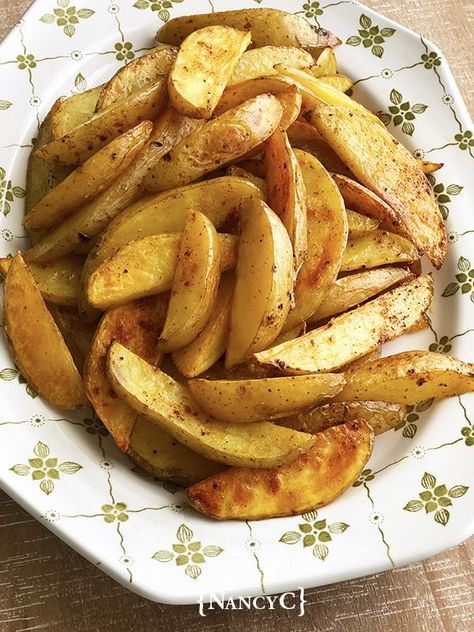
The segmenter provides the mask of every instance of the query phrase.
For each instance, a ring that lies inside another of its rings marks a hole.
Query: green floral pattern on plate
[[[412,136],[415,130],[414,122],[417,116],[422,114],[427,110],[428,106],[424,104],[418,103],[411,105],[410,101],[403,101],[403,97],[401,93],[394,89],[390,92],[390,100],[393,105],[389,106],[389,113],[384,112],[380,114],[380,118],[387,127],[391,122],[395,127],[402,125],[402,131],[407,135]]]
[[[87,8],[76,9],[76,7],[70,4],[70,0],[57,0],[57,7],[53,9],[53,12],[44,14],[39,20],[45,24],[57,24],[68,37],[72,37],[75,34],[77,26],[81,20],[87,19],[91,17],[95,14],[95,11]]]
[[[381,45],[386,43],[387,38],[391,38],[395,34],[396,30],[390,27],[381,28],[373,23],[372,19],[363,13],[360,17],[359,22],[361,28],[358,31],[358,35],[353,35],[346,40],[346,44],[352,46],[357,46],[361,45],[365,48],[370,50],[373,55],[380,58],[384,56],[384,47]]]
[[[409,512],[417,512],[424,509],[426,514],[433,513],[434,521],[443,526],[447,526],[451,514],[447,508],[453,505],[452,499],[462,498],[470,487],[462,485],[456,485],[448,489],[445,484],[437,484],[436,477],[426,471],[421,480],[421,484],[424,490],[419,493],[419,499],[410,500],[403,509]]]
[[[300,543],[305,548],[310,547],[314,556],[322,561],[326,559],[330,551],[328,543],[332,541],[332,536],[344,533],[349,527],[348,523],[340,522],[336,522],[328,524],[326,519],[318,519],[318,511],[312,511],[302,514],[301,518],[305,521],[298,524],[298,531],[288,531],[282,535],[279,541],[285,544],[291,545]]]

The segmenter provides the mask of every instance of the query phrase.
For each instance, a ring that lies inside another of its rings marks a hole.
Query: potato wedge
[[[366,216],[352,210],[346,209],[348,221],[349,236],[354,237],[376,230],[380,224],[380,220]]]
[[[175,351],[191,343],[203,329],[209,319],[217,296],[221,267],[221,251],[217,232],[211,220],[198,211],[190,211],[187,218],[180,243],[175,265],[168,311],[162,332],[158,341],[158,349],[165,352]]]
[[[178,51],[176,47],[164,46],[152,50],[128,63],[117,71],[115,75],[102,87],[96,106],[96,112],[109,108],[115,103],[126,98],[145,87],[157,82],[163,76],[168,75],[176,58]]]
[[[36,155],[51,162],[69,165],[78,165],[85,161],[108,143],[139,123],[143,121],[155,119],[165,107],[167,94],[165,77],[156,83],[145,87],[139,91],[130,95],[125,102],[119,102],[93,116],[85,122],[64,135],[41,147],[36,151]]]
[[[226,176],[231,176],[244,178],[252,183],[259,188],[261,192],[264,199],[266,199],[267,187],[265,179],[259,177],[237,165],[230,165],[226,170]]]
[[[312,446],[315,438],[309,435],[280,428],[268,422],[261,422],[249,425],[230,424],[217,420],[203,412],[191,397],[188,389],[117,342],[113,342],[108,353],[108,375],[115,391],[121,397],[131,406],[168,432],[185,445],[207,458],[229,465],[239,464],[254,468],[269,467],[285,463],[295,458]],[[284,435],[279,432],[285,430]]]
[[[233,162],[259,145],[271,135],[279,125],[282,114],[282,108],[277,98],[267,93],[256,97],[214,119],[208,121],[188,139],[185,139],[163,157],[144,181],[145,186],[149,192],[163,191],[187,184],[223,165]]]
[[[374,361],[360,366],[346,372],[347,384],[336,398],[343,400],[376,399],[383,401],[404,404],[413,404],[430,399],[443,399],[474,391],[474,365],[443,354],[421,351],[408,351]]]
[[[430,174],[435,172],[442,168],[444,165],[444,163],[434,163],[429,161],[423,160],[419,160],[418,163],[422,171],[426,174]]]
[[[409,279],[412,273],[399,267],[386,267],[348,275],[339,279],[329,287],[323,300],[309,320],[310,323],[320,321],[344,312],[372,298],[386,290]]]
[[[430,184],[410,152],[391,136],[384,126],[376,125],[371,120],[356,113],[351,116],[347,108],[334,105],[321,105],[310,114],[311,121],[331,146],[359,180],[379,196],[394,209],[401,223],[420,252],[424,252],[436,268],[440,268],[445,258],[447,246],[446,230]]]
[[[6,276],[4,308],[5,331],[18,367],[25,378],[45,400],[56,406],[67,409],[72,409],[86,404],[82,380],[61,334],[46,306],[36,283],[19,253],[14,258]]]
[[[319,78],[321,82],[322,82],[341,92],[345,93],[352,87],[353,83],[347,76],[338,74],[332,75],[326,75]]]
[[[319,77],[331,75],[335,75],[338,73],[338,69],[336,57],[332,48],[327,46],[321,53],[318,57],[314,65],[311,66],[310,71],[315,77]]]
[[[127,454],[141,469],[162,480],[171,481],[179,485],[190,485],[222,471],[225,467],[198,454],[179,442],[157,425],[138,415],[130,437]]]
[[[397,287],[353,310],[335,318],[327,324],[312,331],[297,339],[256,354],[252,357],[255,363],[266,367],[275,367],[288,374],[300,374],[333,371],[372,351],[380,345],[402,335],[424,314],[431,304],[433,293],[433,284],[430,276],[425,275]],[[381,399],[383,398],[365,396],[364,399]]]
[[[364,420],[354,420],[342,425],[338,425],[316,435],[313,447],[291,463],[277,468],[257,472],[248,468],[230,468],[186,489],[187,499],[195,509],[213,518],[224,519],[254,520],[299,514],[327,504],[343,493],[358,477],[371,455],[373,443],[373,431]]]
[[[60,258],[48,263],[29,263],[28,268],[36,283],[41,293],[44,300],[50,303],[66,306],[77,306],[80,287],[80,281],[84,258],[77,256],[71,255],[69,256]],[[6,276],[13,260],[12,258],[4,258],[0,260],[0,274]]]
[[[82,376],[85,360],[90,350],[95,332],[95,324],[89,324],[82,319],[75,308],[53,304],[48,304],[48,308],[56,323],[73,358],[74,363]]]
[[[168,88],[171,102],[176,109],[184,115],[196,118],[210,118],[240,58],[251,42],[251,34],[247,31],[238,30],[230,26],[212,25],[192,32],[183,42],[169,75]]]
[[[374,230],[370,232],[356,236],[349,239],[342,259],[340,271],[345,272],[370,268],[375,268],[384,265],[398,263],[410,263],[416,261],[419,256],[416,248],[408,239],[396,234],[380,230]]]
[[[350,176],[350,172],[337,155],[325,141],[313,126],[298,118],[287,130],[287,134],[291,145],[294,149],[300,149],[315,156],[323,165],[328,171],[340,174],[346,174]]]
[[[402,425],[406,407],[402,405],[377,401],[362,401],[342,402],[331,402],[291,416],[278,420],[277,424],[297,430],[310,433],[320,433],[331,427],[363,418],[371,427],[376,436]]]
[[[290,68],[295,68],[300,69],[309,67],[314,61],[311,55],[307,52],[299,48],[283,46],[282,47],[272,46],[264,46],[266,47],[257,48],[246,51],[242,56],[236,66],[229,82],[230,85],[248,81],[260,77],[276,74],[275,66],[285,64]]]
[[[347,240],[348,229],[347,218],[342,198],[332,178],[315,157],[300,150],[294,150],[301,169],[305,186],[307,210],[308,244],[307,259],[300,271],[295,286],[295,306],[289,313],[284,329],[288,330],[306,321],[317,309],[328,289],[336,281]]]
[[[149,121],[144,121],[111,142],[78,167],[60,183],[52,189],[35,205],[25,217],[23,223],[24,227],[29,230],[41,230],[49,228],[60,221],[90,199],[95,197],[110,186],[121,174],[127,170],[135,159],[152,132],[153,124]]]
[[[87,282],[85,290],[88,302],[97,309],[106,310],[139,298],[170,290],[173,282],[182,233],[171,233],[154,235],[130,242],[105,261],[92,273]],[[238,240],[234,235],[218,234],[220,257],[220,270],[224,271],[236,267]]]
[[[198,403],[210,414],[219,419],[232,423],[245,423],[276,419],[288,416],[315,404],[328,397],[332,397],[341,390],[345,382],[343,374],[331,374],[326,374],[239,380],[219,380],[196,379],[188,381],[191,393]]]
[[[138,414],[122,400],[115,395],[107,378],[106,369],[106,353],[113,340],[125,343],[135,352],[153,364],[159,362],[161,355],[156,348],[157,337],[165,319],[168,297],[163,294],[123,305],[106,313],[101,320],[93,340],[91,349],[84,366],[84,383],[87,396],[93,406],[96,413],[110,433],[120,449],[127,451]]]
[[[73,95],[63,100],[57,101],[53,107],[51,121],[53,138],[50,140],[62,138],[91,119],[95,111],[96,106],[101,90],[103,86],[98,86]]]
[[[276,339],[283,327],[287,316],[293,291],[293,261],[291,244],[288,234],[279,218],[262,200],[247,199],[242,201],[240,209],[241,230],[236,271],[236,283],[232,301],[230,329],[226,355],[226,368],[231,368],[247,359],[255,352],[266,348]]]
[[[248,9],[218,12],[188,16],[182,16],[172,19],[161,27],[157,34],[157,41],[169,44],[178,45],[191,33],[198,29],[214,24],[231,26],[238,29],[251,31],[253,46],[260,47],[269,45],[278,46],[291,46],[310,49],[336,45],[341,42],[337,37],[325,30],[312,26],[308,21],[301,17],[281,10],[265,8]]]
[[[295,279],[308,254],[306,192],[302,173],[297,160],[285,133],[278,129],[266,141],[264,156],[265,162],[268,205],[279,217],[287,230],[293,249],[293,257],[295,273]]]

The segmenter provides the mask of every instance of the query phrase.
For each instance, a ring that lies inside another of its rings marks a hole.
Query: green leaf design
[[[408,122],[404,122],[402,126],[402,131],[406,134],[410,136],[412,136],[415,130],[415,126],[412,123]]]
[[[147,0],[137,0],[133,5],[134,8],[141,9],[141,10],[146,9],[149,7],[149,1]]]
[[[416,407],[417,412],[423,412],[429,409],[434,401],[432,397],[431,399],[425,400],[417,404]]]
[[[34,470],[32,473],[32,479],[35,480],[41,480],[45,478],[45,473],[41,470]]]
[[[282,536],[279,541],[284,543],[287,544],[294,544],[300,541],[301,537],[302,537],[300,533],[293,531],[289,531],[282,535]]]
[[[326,519],[322,519],[324,520],[317,521],[314,525],[314,527],[316,530],[320,530],[326,528],[327,523]]]
[[[411,439],[413,439],[417,433],[417,426],[414,424],[410,423],[404,427],[402,433],[403,437]]]
[[[191,560],[195,563],[200,564],[205,563],[206,560],[205,560],[204,556],[200,553],[193,553],[191,557]]]
[[[201,542],[193,542],[188,545],[189,552],[190,551],[195,552],[200,550],[201,546]]]
[[[15,379],[18,375],[18,371],[16,369],[10,368],[6,368],[0,371],[0,379],[4,380],[5,381],[11,381]]]
[[[60,477],[60,475],[57,469],[53,468],[47,471],[47,476],[52,479],[58,480]]]
[[[415,512],[419,511],[423,508],[423,504],[421,501],[417,500],[411,500],[402,508],[405,510],[411,512]]]
[[[65,461],[58,466],[59,471],[64,474],[74,474],[79,471],[82,467],[81,465],[75,462],[69,461]]]
[[[85,9],[79,9],[77,12],[77,16],[82,19],[87,19],[94,15],[95,11],[92,11],[94,10],[83,8]]]
[[[12,191],[15,197],[19,198],[23,198],[26,194],[26,192],[23,188],[19,186],[16,186],[12,188]]]
[[[434,501],[428,501],[425,505],[425,511],[427,514],[432,512],[436,510],[437,506],[437,503]]]
[[[69,0],[57,0],[58,7],[59,6],[63,8],[63,9],[67,8],[69,4]]]
[[[39,458],[34,458],[28,460],[29,465],[34,468],[39,468],[43,467],[43,463],[44,463],[43,459]]]
[[[176,484],[169,481],[165,481],[164,483],[163,481],[163,489],[164,489],[169,493],[173,494],[174,495],[180,488],[180,486]]]
[[[309,522],[313,522],[317,520],[318,513],[316,512],[318,511],[313,511],[309,512],[303,513],[301,517],[306,521]]]
[[[441,507],[445,507],[452,506],[452,501],[448,498],[446,497],[442,497],[438,499],[438,503]]]
[[[166,22],[169,20],[170,16],[169,10],[163,9],[157,12],[160,19],[164,22]]]
[[[316,544],[313,550],[313,555],[323,561],[326,559],[329,553],[329,549],[326,545],[322,544]]]
[[[466,258],[461,256],[458,261],[457,264],[458,269],[463,272],[469,272],[469,271],[471,267],[470,261]]]
[[[171,561],[174,557],[173,553],[169,551],[165,550],[159,550],[151,557],[157,561],[162,562],[167,562]]]
[[[394,89],[393,88],[390,94],[390,101],[396,105],[400,105],[402,102],[403,97],[401,93]]]
[[[381,35],[386,38],[389,37],[393,36],[393,35],[396,31],[395,29],[387,27],[386,27],[381,30]]]
[[[12,103],[6,100],[0,100],[0,110],[5,110],[9,109],[12,105]]]
[[[337,522],[329,525],[328,528],[329,532],[333,534],[340,534],[347,530],[348,527],[349,529],[349,524],[342,522]]]
[[[459,288],[459,284],[457,283],[450,283],[445,289],[442,294],[442,297],[449,297],[454,295],[458,292]]]
[[[193,533],[191,529],[186,525],[185,524],[181,524],[177,531],[176,536],[178,540],[184,544],[191,542],[191,541],[193,537]]]
[[[361,44],[361,38],[357,36],[351,36],[346,40],[346,44],[352,46],[357,46]]]
[[[173,544],[172,547],[175,552],[179,554],[182,554],[186,552],[186,546],[182,544]]]
[[[48,479],[45,479],[41,481],[40,485],[40,489],[47,495],[51,494],[54,490],[54,484],[52,480]]]
[[[390,114],[382,112],[382,113],[379,114],[379,118],[385,126],[388,126],[391,122],[392,118]]]
[[[45,444],[41,442],[38,442],[33,450],[36,455],[41,458],[46,458],[50,453],[49,447]]]
[[[220,547],[215,545],[211,545],[207,546],[202,549],[202,553],[207,557],[216,557],[221,554],[224,550]]]
[[[456,485],[449,489],[448,495],[452,498],[459,498],[463,496],[467,491],[469,488],[468,486],[458,485]]]
[[[463,187],[459,185],[455,184],[452,184],[447,187],[446,191],[448,195],[458,195],[463,189]]]
[[[384,48],[378,45],[374,45],[371,50],[372,54],[377,57],[380,58],[382,58],[384,53]]]
[[[331,535],[326,531],[322,531],[318,536],[319,541],[324,542],[328,542],[332,540]]]
[[[425,112],[428,107],[427,105],[418,103],[416,104],[414,104],[411,109],[415,114],[421,114]]]
[[[175,561],[177,566],[180,566],[188,564],[189,560],[188,556],[186,555],[178,555]]]
[[[81,92],[87,89],[87,82],[82,74],[83,73],[78,73],[74,81],[75,88]]]
[[[64,33],[69,37],[71,37],[73,36],[75,32],[75,28],[73,25],[69,24],[67,24],[63,29]]]
[[[38,393],[31,385],[27,384],[26,388],[26,392],[30,397],[34,399],[35,398],[38,396]]]
[[[196,565],[190,565],[186,567],[185,572],[189,577],[195,580],[196,579],[200,576],[201,572],[202,572],[200,567]]]
[[[304,536],[303,541],[303,547],[305,547],[305,548],[313,545],[314,543],[315,545],[316,540],[315,536],[312,534],[308,534]]]
[[[435,486],[434,492],[435,496],[439,497],[442,496],[443,496],[448,493],[446,492],[448,491],[446,485],[443,484],[436,487]]]
[[[426,489],[432,489],[435,487],[436,483],[436,478],[432,475],[426,472],[425,472],[421,480],[421,482],[422,486]]]
[[[45,14],[45,15],[38,19],[42,22],[46,24],[52,24],[55,20],[56,19],[54,15],[50,14]]]
[[[361,16],[359,22],[362,28],[366,30],[368,30],[372,25],[372,21],[369,17],[364,14],[362,15]]]
[[[450,517],[450,512],[446,509],[442,508],[437,511],[436,512],[434,516],[434,521],[444,526],[446,526],[448,522]]]
[[[21,476],[25,476],[29,474],[30,472],[30,468],[28,465],[22,464],[17,464],[10,468],[10,471],[14,472],[16,474]]]

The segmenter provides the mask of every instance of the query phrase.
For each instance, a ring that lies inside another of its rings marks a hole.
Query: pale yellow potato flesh
[[[308,240],[307,258],[299,272],[295,286],[295,306],[289,313],[284,329],[290,329],[308,320],[316,310],[324,298],[329,287],[336,281],[347,241],[348,229],[347,216],[342,198],[332,178],[319,161],[313,156],[300,150],[294,150],[302,172],[306,195]]]
[[[170,290],[173,282],[182,233],[170,233],[154,235],[130,242],[105,261],[92,273],[87,282],[85,291],[88,302],[95,308],[106,310],[139,298]],[[220,254],[220,270],[224,271],[236,267],[238,240],[236,236],[224,234],[218,234]]]
[[[235,68],[229,83],[231,85],[268,75],[278,74],[274,66],[285,64],[290,68],[302,69],[311,66],[314,61],[310,53],[304,50],[294,47],[266,46],[249,50],[243,54]]]
[[[351,209],[346,209],[348,224],[349,236],[351,237],[358,236],[365,233],[375,230],[379,227],[380,220],[365,216],[355,211],[349,210]]]
[[[345,372],[347,383],[343,390],[337,395],[335,399],[348,400],[371,399],[408,405],[431,399],[443,399],[474,391],[474,365],[443,354],[424,351],[408,351],[374,361]]]
[[[444,165],[444,163],[436,163],[429,161],[423,160],[419,160],[418,163],[422,171],[426,174],[430,174],[435,172],[442,168]]]
[[[310,323],[322,320],[344,312],[357,305],[410,278],[411,274],[408,270],[398,267],[387,267],[360,272],[345,276],[337,280],[329,287],[323,300],[309,320]]]
[[[144,121],[111,142],[78,167],[60,183],[52,189],[35,205],[25,217],[23,223],[24,227],[29,230],[41,230],[49,228],[71,214],[74,210],[99,194],[106,189],[123,173],[128,169],[139,153],[152,132],[153,124],[149,121]]]
[[[185,445],[203,456],[227,465],[241,465],[254,468],[265,468],[283,464],[297,457],[313,445],[315,438],[309,435],[277,427],[269,422],[259,422],[251,425],[231,424],[219,421],[206,414],[192,398],[187,387],[178,383],[165,373],[147,362],[119,343],[115,342],[109,347],[108,358],[108,375],[116,393],[136,410],[168,432]]]
[[[38,286],[19,253],[14,258],[6,276],[4,306],[5,332],[19,370],[31,386],[46,400],[56,406],[66,409],[72,409],[87,404],[81,377],[61,334],[45,304]]]
[[[300,16],[276,9],[262,8],[252,8],[254,9],[235,10],[188,16],[180,16],[169,21],[161,27],[157,34],[157,41],[178,46],[191,33],[198,29],[214,24],[231,26],[238,29],[251,31],[253,47],[261,47],[270,45],[279,46],[289,46],[314,49],[330,46],[335,46],[341,42],[336,36],[326,30],[314,27],[306,20]]]
[[[262,94],[208,121],[190,137],[184,139],[160,160],[144,182],[147,191],[156,192],[171,189],[187,184],[223,165],[233,162],[259,145],[269,137],[279,125],[283,110],[277,98],[268,94]]]
[[[202,331],[210,316],[217,294],[221,268],[221,248],[216,230],[210,219],[198,211],[190,211],[185,224],[176,260],[167,315],[158,343],[158,348],[164,352],[171,352],[186,346]]]
[[[51,140],[58,139],[63,137],[89,120],[94,114],[100,93],[103,86],[100,85],[85,91],[75,94],[63,100],[57,101],[53,107],[52,112],[52,132],[53,136]]]
[[[238,165],[230,165],[226,170],[226,176],[232,176],[244,178],[251,182],[259,188],[261,192],[264,199],[266,200],[267,191],[267,187],[265,179],[255,175],[249,171],[243,168]]]
[[[418,251],[412,242],[402,236],[382,230],[373,230],[371,232],[349,238],[342,260],[340,271],[345,272],[378,267],[384,265],[399,263],[404,263],[408,264],[416,261],[419,257]]]
[[[93,340],[91,348],[84,367],[84,383],[87,396],[96,413],[110,433],[118,447],[126,453],[138,414],[114,393],[107,377],[106,366],[106,357],[108,348],[114,340],[124,343],[137,354],[152,364],[159,363],[161,356],[156,347],[157,339],[165,318],[167,306],[167,296],[159,295],[126,304],[108,312],[102,317]]]
[[[279,420],[277,424],[312,434],[322,432],[333,426],[359,419],[363,419],[371,426],[376,436],[402,425],[406,409],[404,405],[377,401],[340,401],[336,402],[330,402]]]
[[[447,246],[446,230],[431,186],[416,160],[407,149],[391,136],[384,126],[376,125],[369,119],[340,106],[320,104],[311,114],[311,121],[360,182],[372,190],[394,209],[401,223],[420,252],[424,252],[434,266],[439,270],[445,258]]]
[[[279,218],[263,201],[254,199],[242,200],[240,211],[240,234],[235,289],[233,294],[229,336],[226,354],[226,368],[230,368],[244,361],[257,351],[267,348],[277,337],[284,326],[293,292],[293,260],[291,243],[287,231]]]
[[[431,303],[433,295],[433,283],[430,276],[426,275],[399,286],[353,310],[335,318],[327,324],[312,331],[297,339],[256,354],[252,357],[255,364],[267,367],[274,367],[287,374],[300,374],[333,371],[372,351],[382,344],[402,335],[426,312]],[[363,399],[381,399],[375,397]]]
[[[71,131],[36,150],[36,155],[52,162],[68,165],[78,165],[84,162],[100,149],[129,129],[143,121],[156,119],[165,106],[167,97],[166,78],[162,78],[156,83],[130,95],[126,101],[117,103],[93,116]]]
[[[270,136],[265,145],[264,158],[266,174],[267,196],[267,202],[270,207],[279,217],[287,230],[292,245],[295,274],[295,279],[308,254],[308,249],[306,193],[302,172],[285,132],[278,129]]]
[[[298,119],[287,129],[287,133],[291,146],[295,149],[300,149],[315,156],[334,177],[334,173],[351,175],[348,169],[313,126],[303,120]],[[352,208],[349,204],[347,208]]]
[[[95,325],[87,324],[79,315],[76,309],[72,307],[48,303],[47,307],[60,331],[71,354],[75,365],[82,376],[85,359],[89,352],[95,331]]]
[[[50,303],[66,306],[77,306],[80,289],[80,281],[84,258],[74,255],[70,255],[45,263],[28,263],[28,268],[36,283],[42,295],[44,300]],[[4,258],[0,260],[0,274],[5,277],[14,259],[11,258]]]
[[[190,380],[188,384],[193,396],[202,407],[208,413],[221,420],[233,423],[245,423],[277,419],[297,412],[335,395],[341,390],[345,382],[342,374],[329,374],[323,374],[238,380],[219,380],[198,379]]]
[[[111,106],[118,101],[128,98],[133,93],[143,88],[156,82],[163,76],[169,73],[176,58],[178,51],[176,47],[167,46],[154,49],[139,57],[134,59],[118,70],[115,74],[102,88],[96,106],[97,111],[103,110]]]
[[[311,66],[310,71],[315,77],[319,77],[331,75],[335,75],[338,73],[338,69],[336,57],[332,48],[327,46],[321,53],[318,57],[314,65]]]
[[[227,519],[254,520],[299,514],[313,510],[327,504],[339,496],[354,483],[370,457],[373,445],[373,431],[364,420],[355,420],[331,428],[314,436],[315,442],[312,448],[291,463],[277,468],[257,471],[247,468],[230,468],[186,489],[187,499],[194,508],[211,517],[222,520]]]
[[[184,115],[196,118],[210,118],[240,58],[251,42],[251,34],[247,31],[239,30],[229,26],[213,25],[192,32],[182,43],[169,75],[168,84],[169,97],[173,106]]]
[[[213,366],[224,353],[227,345],[229,328],[232,297],[235,282],[234,275],[230,272],[221,276],[217,297],[207,324],[197,337],[188,345],[172,353],[172,360],[181,374],[188,378],[195,377],[203,373]],[[221,265],[223,255],[221,253]]]
[[[341,92],[346,92],[352,87],[353,83],[351,79],[344,75],[335,74],[333,75],[326,75],[319,77],[320,81],[324,83]]]

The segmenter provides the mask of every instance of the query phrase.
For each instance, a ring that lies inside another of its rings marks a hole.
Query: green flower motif
[[[430,408],[433,402],[433,399],[429,399],[418,403],[415,405],[410,405],[406,406],[406,411],[403,419],[400,425],[394,429],[397,431],[402,430],[403,437],[410,439],[414,438],[417,432],[417,423],[420,419],[420,413],[424,412]]]
[[[357,487],[363,485],[363,484],[371,481],[375,478],[375,474],[373,474],[371,469],[366,469],[361,472],[361,473],[359,477],[355,482],[352,487]]]
[[[83,468],[77,463],[70,461],[66,461],[58,465],[58,459],[50,457],[50,450],[48,446],[42,442],[38,442],[33,450],[34,456],[28,460],[28,464],[16,464],[9,469],[16,474],[22,476],[31,475],[33,481],[41,481],[39,485],[41,490],[48,495],[54,491],[55,487],[54,481],[59,480],[61,474],[74,474]]]
[[[106,436],[109,434],[107,430],[98,418],[94,417],[95,418],[84,418],[83,421],[87,433],[94,435]]]
[[[80,19],[87,19],[94,15],[95,11],[84,8],[78,9],[74,6],[69,6],[71,0],[57,0],[58,8],[54,9],[52,14],[46,14],[41,17],[40,21],[46,24],[51,24],[55,23],[58,27],[62,28],[63,32],[69,37],[73,36],[75,32],[77,23],[79,24]]]
[[[119,522],[124,522],[128,521],[129,517],[127,513],[127,504],[123,502],[118,502],[114,504],[104,504],[101,508],[104,514],[103,517],[104,521],[109,524],[113,523],[116,519]]]
[[[462,294],[469,294],[471,302],[474,302],[474,270],[471,266],[470,261],[464,257],[460,257],[458,261],[457,266],[460,272],[454,276],[456,281],[448,284],[441,295],[444,297],[450,297],[456,294],[460,289]]]
[[[438,341],[430,344],[429,347],[429,351],[439,353],[449,353],[453,347],[450,343],[450,339],[446,336],[442,336]]]
[[[378,26],[373,25],[372,21],[367,15],[361,15],[359,22],[362,28],[358,30],[359,35],[350,37],[346,40],[346,44],[353,46],[358,46],[362,44],[364,48],[370,48],[373,55],[382,58],[385,50],[381,44],[385,43],[386,38],[392,37],[396,30],[388,27],[380,29]]]
[[[433,68],[434,67],[438,67],[440,66],[442,61],[440,57],[434,52],[430,52],[432,53],[426,54],[428,53],[422,54],[421,59],[422,59],[424,68],[428,69],[429,70]]]
[[[416,512],[424,509],[426,514],[433,513],[435,522],[444,526],[447,524],[450,518],[450,513],[447,507],[452,506],[452,499],[456,499],[461,497],[466,493],[469,488],[468,486],[458,485],[452,486],[449,490],[445,484],[437,485],[436,477],[429,473],[425,472],[421,480],[421,484],[424,490],[419,493],[419,499],[410,500],[402,509],[411,512]]]
[[[393,105],[388,107],[389,113],[383,112],[380,114],[380,118],[387,127],[391,122],[396,127],[402,124],[402,131],[408,135],[412,136],[415,129],[413,122],[416,118],[416,116],[425,112],[428,107],[426,104],[417,103],[412,106],[409,100],[404,102],[401,93],[394,89],[390,92],[390,100]]]
[[[117,60],[122,61],[128,61],[134,58],[135,54],[133,50],[133,44],[130,42],[126,42],[122,43],[116,43],[114,47],[116,52],[115,56]]]
[[[321,7],[320,2],[312,2],[303,4],[303,8],[304,12],[306,18],[311,19],[313,18],[316,22],[319,16],[323,15],[324,11]]]
[[[456,134],[454,138],[460,149],[464,151],[474,147],[474,140],[472,131],[468,130],[463,133]]]
[[[305,513],[301,516],[304,521],[298,525],[298,531],[289,531],[283,534],[279,541],[289,545],[301,543],[304,548],[312,547],[313,555],[324,562],[329,553],[329,548],[327,545],[332,539],[332,535],[341,534],[350,526],[343,522],[338,522],[327,525],[326,519],[318,519],[318,511],[312,511]]]
[[[7,216],[11,210],[11,203],[17,198],[23,198],[25,195],[25,190],[21,187],[17,186],[13,186],[11,180],[6,180],[6,171],[0,166],[0,210],[4,216]]]
[[[196,579],[200,576],[202,571],[199,565],[204,564],[207,558],[217,557],[224,551],[221,547],[214,545],[210,545],[203,547],[200,541],[193,541],[194,533],[186,524],[181,524],[177,530],[176,535],[178,542],[172,545],[172,551],[166,550],[159,550],[151,557],[160,562],[171,562],[174,558],[176,566],[183,566],[185,574],[192,579]]]
[[[174,4],[179,3],[184,1],[182,0],[137,0],[133,5],[133,7],[142,10],[150,9],[152,11],[157,13],[159,18],[164,22],[167,22],[170,18],[170,14],[169,9],[171,9]]]
[[[17,55],[16,59],[18,63],[18,68],[22,70],[27,69],[31,69],[35,68],[37,64],[36,63],[34,56],[30,54],[26,55]]]
[[[470,447],[474,446],[474,427],[472,426],[464,426],[461,430],[461,434],[464,439],[464,442],[466,446]]]
[[[28,384],[25,379],[19,371],[15,368],[6,367],[0,371],[0,379],[4,381],[12,381],[17,379],[19,384],[26,384],[26,391],[28,395],[34,399],[38,394],[36,390]]]
[[[427,177],[433,187],[433,191],[441,213],[444,220],[446,220],[449,215],[449,209],[446,205],[451,203],[452,197],[460,194],[464,187],[457,184],[451,184],[446,187],[441,183],[436,183],[436,179],[432,174],[428,174]]]

